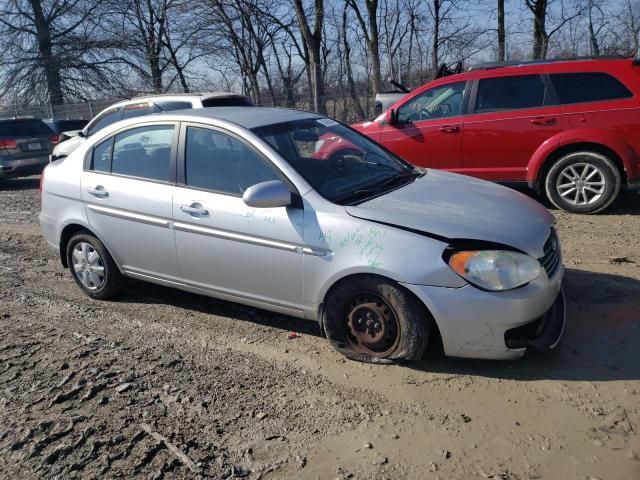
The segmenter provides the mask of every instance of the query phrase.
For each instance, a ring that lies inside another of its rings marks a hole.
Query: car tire
[[[399,361],[413,361],[422,359],[429,339],[429,315],[424,306],[414,296],[392,281],[372,275],[364,275],[357,278],[345,280],[332,289],[326,299],[323,317],[324,332],[335,348],[350,359],[372,363],[395,363]]]
[[[621,175],[615,164],[607,157],[599,153],[587,151],[581,151],[567,154],[554,163],[548,172],[545,179],[545,188],[547,196],[553,205],[562,210],[573,213],[590,214],[596,213],[605,209],[616,199],[621,189]]]
[[[101,241],[87,232],[79,232],[71,237],[67,244],[66,255],[68,267],[74,280],[86,295],[92,298],[102,300],[110,298],[121,292],[124,287],[125,279],[109,253]]]

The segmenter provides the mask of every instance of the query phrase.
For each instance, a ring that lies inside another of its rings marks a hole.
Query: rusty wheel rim
[[[395,312],[387,302],[377,295],[363,293],[355,296],[353,300],[348,306],[347,325],[347,340],[351,347],[358,351],[377,357],[385,357],[394,351],[398,343],[400,330]]]

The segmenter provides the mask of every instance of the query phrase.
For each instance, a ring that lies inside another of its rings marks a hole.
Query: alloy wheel
[[[562,200],[572,205],[589,205],[599,200],[605,192],[606,186],[606,178],[602,171],[591,163],[581,162],[569,165],[561,171],[557,178],[556,185],[556,189]]]

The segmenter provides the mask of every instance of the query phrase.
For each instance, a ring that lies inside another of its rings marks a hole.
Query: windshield
[[[419,174],[415,168],[391,154],[366,137],[335,121],[327,118],[311,118],[256,128],[252,130],[281,154],[288,162],[313,188],[330,201],[343,204],[350,203],[379,194],[407,183]]]

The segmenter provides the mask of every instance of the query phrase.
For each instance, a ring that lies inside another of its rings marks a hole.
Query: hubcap
[[[81,242],[74,247],[72,254],[74,272],[84,287],[90,290],[97,290],[103,286],[105,279],[105,271],[103,261],[97,251],[89,243]]]
[[[398,342],[399,336],[398,322],[394,313],[387,303],[380,297],[368,294],[357,295],[349,306],[349,313],[347,319],[347,325],[348,329],[347,336],[349,343],[356,349],[377,357],[384,357],[393,352]]]
[[[606,186],[606,181],[605,177],[599,168],[589,163],[580,162],[568,166],[559,174],[556,184],[557,191],[563,200],[573,205],[589,205],[599,200],[604,193]]]

